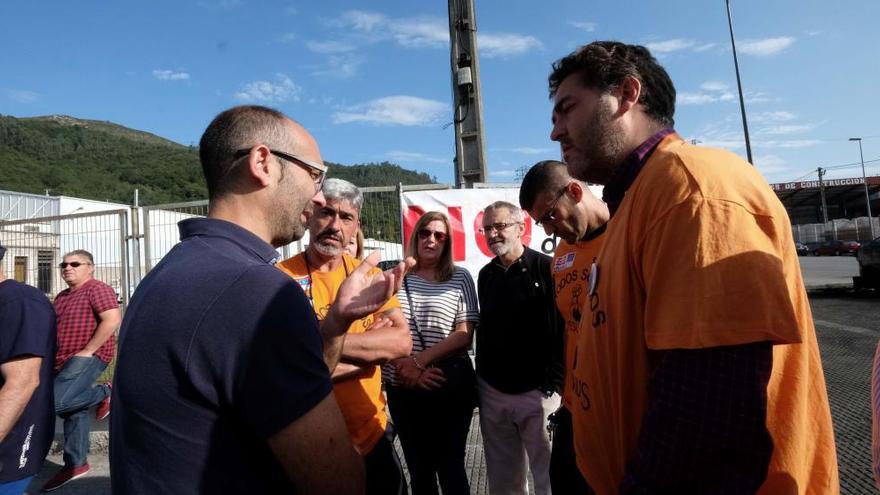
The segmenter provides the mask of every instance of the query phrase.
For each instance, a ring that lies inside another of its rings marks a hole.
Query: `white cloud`
[[[728,85],[720,81],[708,81],[701,84],[700,88],[706,91],[725,91],[728,89]]]
[[[480,33],[478,36],[478,45],[481,55],[487,58],[504,57],[521,54],[543,47],[542,43],[536,38],[532,36],[512,34],[484,34]]]
[[[779,135],[792,134],[809,131],[815,126],[806,124],[795,125],[789,124],[787,125],[778,125],[766,127],[759,130],[759,133],[770,135]]]
[[[33,103],[39,100],[40,96],[38,93],[32,91],[24,90],[8,90],[7,94],[9,98],[17,102],[26,104]]]
[[[558,148],[548,148],[526,147],[517,147],[507,150],[503,150],[520,154],[527,155],[538,155],[552,153],[556,150],[558,153]]]
[[[190,79],[190,74],[181,71],[177,72],[170,70],[165,70],[157,69],[152,71],[152,75],[157,79],[165,81],[171,81],[186,80]]]
[[[711,49],[715,47],[717,43],[707,43],[695,47],[692,49],[696,52],[703,52]]]
[[[325,67],[315,71],[311,74],[321,76],[329,76],[343,78],[348,78],[353,76],[357,73],[358,69],[363,63],[365,59],[355,54],[347,53],[336,55],[331,55],[328,59]]]
[[[682,92],[677,94],[676,102],[680,105],[700,105],[717,102],[719,100],[716,96],[706,93],[692,93]]]
[[[594,32],[596,28],[597,24],[593,22],[570,21],[568,24],[578,29],[582,30],[586,32]]]
[[[278,41],[281,43],[289,43],[293,42],[297,39],[297,35],[293,32],[283,33],[280,37],[279,35]]]
[[[431,47],[436,48],[447,47],[449,43],[449,38],[448,23],[444,20],[438,18],[424,17],[419,18],[393,20],[389,24],[390,30],[395,41],[402,46],[412,48]]]
[[[299,101],[299,95],[301,88],[294,83],[288,76],[280,73],[276,75],[276,82],[262,81],[254,81],[245,84],[242,91],[235,93],[234,98],[243,101],[251,101],[276,103],[288,101],[288,100]]]
[[[341,41],[331,40],[329,41],[307,41],[306,46],[310,51],[322,54],[343,53],[355,50],[353,45]]]
[[[769,154],[771,155],[760,155],[754,157],[755,166],[764,174],[773,174],[783,172],[789,170],[790,167],[785,159],[777,155]]]
[[[400,162],[420,162],[427,163],[448,164],[452,162],[452,158],[438,158],[423,153],[398,150],[392,150],[386,153],[387,157],[393,161]]]
[[[773,148],[774,147],[789,149],[797,149],[815,146],[821,144],[821,140],[809,139],[799,139],[801,140],[763,141],[758,142],[760,146]]]
[[[391,18],[379,13],[354,10],[343,13],[338,19],[324,21],[328,26],[347,29],[346,35],[354,34],[359,42],[373,43],[383,41],[392,41],[401,47],[410,48],[449,48],[449,33],[448,22],[445,18],[426,16],[407,18]],[[488,33],[478,32],[478,45],[482,56],[488,58],[518,55],[544,46],[533,36],[510,33]]]
[[[341,20],[342,24],[353,28],[360,31],[370,32],[386,20],[385,16],[381,14],[354,10],[342,13]]]
[[[761,92],[755,92],[745,91],[745,103],[765,103],[773,101],[771,97],[765,93]]]
[[[671,39],[669,40],[645,43],[645,46],[652,52],[656,54],[670,53],[688,49],[695,47],[697,44],[694,40],[676,39]]]
[[[790,121],[796,118],[796,115],[790,112],[784,111],[771,111],[767,112],[762,112],[751,116],[751,120],[756,123],[771,122],[783,122]]]
[[[516,176],[517,172],[516,170],[490,170],[488,175],[492,176],[506,178],[512,178]]]
[[[377,99],[352,107],[340,112],[336,112],[333,116],[334,123],[366,122],[381,125],[425,126],[437,123],[442,117],[450,112],[449,106],[443,102],[405,95],[397,95]]]
[[[772,38],[745,40],[740,43],[738,47],[740,52],[750,55],[759,56],[768,56],[777,54],[783,51],[792,45],[797,38],[784,36]]]

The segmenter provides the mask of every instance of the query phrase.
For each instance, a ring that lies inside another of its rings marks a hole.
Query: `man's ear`
[[[579,182],[575,180],[571,180],[567,186],[567,191],[574,203],[579,203],[583,197],[583,186]]]
[[[632,76],[626,76],[618,85],[613,94],[619,101],[618,113],[623,114],[631,110],[639,101],[641,90],[641,82],[636,78]]]
[[[269,148],[264,145],[258,145],[252,148],[247,158],[247,168],[249,179],[255,181],[262,186],[265,187],[271,184],[270,175],[271,165],[270,152]]]

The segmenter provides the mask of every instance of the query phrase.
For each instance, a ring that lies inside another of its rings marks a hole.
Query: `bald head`
[[[520,207],[527,211],[531,211],[538,195],[543,191],[556,191],[561,189],[573,180],[567,169],[566,164],[553,160],[546,160],[537,163],[527,172],[521,184],[519,197]]]
[[[200,141],[200,159],[208,190],[209,199],[215,199],[231,191],[241,175],[242,170],[235,170],[240,157],[235,154],[240,150],[249,149],[258,144],[263,144],[272,149],[294,152],[295,139],[306,139],[315,142],[302,127],[277,110],[260,106],[237,106],[222,112],[209,124]]]

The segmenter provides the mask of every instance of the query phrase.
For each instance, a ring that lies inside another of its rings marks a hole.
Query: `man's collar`
[[[220,237],[228,239],[241,246],[262,261],[268,264],[275,264],[279,259],[279,255],[274,248],[256,235],[248,230],[232,222],[215,218],[190,218],[178,223],[181,240],[191,237],[205,236],[210,237]]]
[[[613,216],[620,205],[626,192],[634,181],[653,152],[662,140],[669,135],[675,132],[673,128],[666,128],[652,135],[632,151],[617,168],[605,186],[603,192],[603,200],[608,206],[611,215]]]

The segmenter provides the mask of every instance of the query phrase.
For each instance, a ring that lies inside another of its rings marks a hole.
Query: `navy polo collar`
[[[278,252],[269,244],[250,231],[234,223],[224,220],[213,218],[193,218],[184,220],[178,223],[181,240],[200,236],[225,238],[239,245],[262,261],[268,264],[275,264],[280,258]]]

